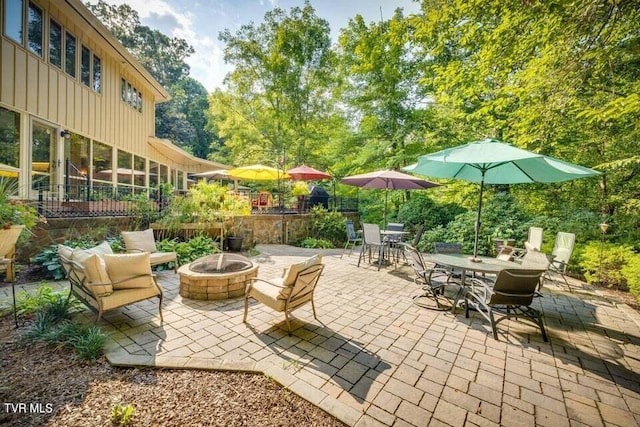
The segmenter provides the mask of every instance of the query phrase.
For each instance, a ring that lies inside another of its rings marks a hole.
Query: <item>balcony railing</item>
[[[128,186],[100,185],[96,182],[81,184],[75,184],[69,180],[64,184],[36,189],[37,197],[36,204],[39,215],[49,218],[99,217],[109,216],[118,217],[130,216],[135,212],[139,202],[132,200],[133,196],[141,193],[150,199],[152,209],[160,213],[167,207],[169,199],[156,189]],[[322,198],[309,196],[297,197],[290,194],[270,194],[262,192],[245,192],[241,194],[248,198],[252,207],[252,214],[294,214],[307,213],[313,206],[320,205],[329,210],[336,210],[340,212],[358,212],[358,202],[356,198],[336,197],[330,196]]]

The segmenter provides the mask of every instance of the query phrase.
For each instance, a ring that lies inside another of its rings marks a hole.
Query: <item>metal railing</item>
[[[123,217],[135,214],[140,206],[139,195],[143,195],[151,201],[151,210],[160,213],[166,209],[170,199],[157,188],[150,188],[105,184],[87,180],[82,184],[74,184],[78,179],[67,179],[63,184],[55,186],[47,185],[36,188],[37,196],[36,206],[39,214],[47,218],[101,217],[106,216]],[[328,196],[317,198],[306,196],[297,197],[290,194],[268,194],[256,192],[250,193],[245,192],[241,194],[248,198],[252,207],[252,214],[298,214],[307,213],[315,206],[319,205],[329,210],[335,210],[341,212],[358,212],[358,200],[354,198]],[[174,195],[185,193],[176,191]]]

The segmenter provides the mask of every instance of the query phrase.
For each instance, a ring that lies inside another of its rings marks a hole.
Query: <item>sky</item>
[[[233,34],[242,25],[251,22],[258,24],[262,22],[266,12],[276,7],[288,10],[292,7],[304,5],[304,0],[106,0],[107,3],[118,5],[126,3],[139,13],[142,24],[160,31],[169,36],[182,38],[195,48],[195,53],[185,61],[191,66],[190,75],[204,85],[210,92],[222,87],[224,77],[232,68],[224,63],[223,54],[224,44],[218,40],[218,33],[228,28]],[[411,0],[311,0],[310,2],[319,17],[327,20],[330,25],[332,38],[335,43],[341,27],[345,27],[349,20],[357,14],[362,15],[366,22],[377,21],[390,18],[396,8],[401,7],[406,15],[419,12],[419,4]]]

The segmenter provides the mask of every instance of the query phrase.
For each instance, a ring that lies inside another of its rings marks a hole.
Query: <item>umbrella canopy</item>
[[[298,167],[290,169],[287,172],[293,179],[298,180],[317,180],[330,179],[331,175],[303,164]]]
[[[439,186],[439,184],[417,177],[400,172],[391,170],[381,170],[368,173],[350,176],[341,179],[341,183],[358,187],[372,189],[385,189],[384,222],[386,227],[387,209],[387,194],[389,189],[400,189],[404,190],[425,189]]]
[[[221,169],[216,169],[218,170],[213,170],[199,173],[195,173],[190,176],[192,176],[197,178],[218,179],[229,179],[230,177],[228,171],[229,170]]]
[[[441,178],[451,178],[480,183],[480,193],[475,231],[474,252],[473,260],[477,260],[478,244],[482,203],[482,196],[484,184],[509,184],[538,182],[543,183],[560,182],[597,175],[597,171],[557,159],[521,149],[494,139],[485,139],[419,157],[418,162],[402,169],[423,175]]]
[[[142,176],[146,175],[144,171],[134,170],[127,168],[117,168],[116,171],[117,175],[131,175]],[[112,174],[114,170],[110,169],[99,171],[95,173],[99,174]]]
[[[254,165],[240,167],[228,170],[228,174],[232,177],[239,179],[256,180],[276,180],[290,178],[288,174],[281,170],[263,165],[258,164]]]

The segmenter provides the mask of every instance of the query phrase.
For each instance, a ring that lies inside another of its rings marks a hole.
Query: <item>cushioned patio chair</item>
[[[173,262],[174,270],[177,274],[178,265],[176,252],[159,252],[157,249],[152,228],[142,231],[122,231],[121,235],[123,239],[127,253],[137,253],[146,252],[150,253],[150,265],[153,266],[170,262]]]
[[[527,241],[524,242],[524,248],[513,248],[515,260],[521,259],[527,251],[541,251],[542,244],[543,240],[543,228],[539,227],[530,227],[528,232],[528,236]]]
[[[5,269],[5,282],[13,282],[15,279],[15,247],[21,233],[25,226],[17,225],[19,226],[12,226],[6,229],[0,229],[0,268]]]
[[[549,342],[540,311],[531,307],[541,277],[545,270],[541,269],[532,270],[524,269],[505,269],[498,274],[495,284],[491,285],[484,281],[475,278],[469,279],[471,286],[465,294],[465,317],[469,318],[469,308],[474,309],[490,322],[494,338],[498,341],[497,324],[503,320],[511,318],[523,318],[532,322],[540,328],[544,342]],[[502,316],[496,320],[496,315]]]
[[[402,244],[408,263],[413,269],[415,275],[414,282],[423,288],[424,293],[413,297],[413,303],[419,307],[438,310],[448,310],[452,308],[452,304],[445,294],[445,289],[448,284],[455,287],[455,295],[459,294],[462,288],[459,283],[451,282],[449,280],[450,271],[443,268],[429,267],[418,250],[413,246],[407,243]],[[435,280],[438,276],[442,276],[443,280]],[[434,307],[430,300],[436,303]]]
[[[387,243],[381,239],[380,229],[377,224],[362,223],[363,237],[363,242],[357,265],[359,267],[362,259],[365,257],[367,252],[369,256],[369,262],[371,262],[372,250],[376,250],[378,253],[378,271],[384,258],[384,251],[387,246]]]
[[[58,254],[60,262],[70,283],[70,294],[76,297],[97,314],[95,322],[99,322],[104,312],[155,297],[159,297],[159,316],[162,324],[163,320],[162,309],[163,292],[152,273],[149,260],[150,256],[148,252],[132,254],[113,254],[107,242],[90,249],[75,249],[62,245],[58,245]]]
[[[567,267],[573,251],[575,243],[575,234],[564,232],[558,232],[555,242],[551,257],[552,259],[549,265],[546,275],[551,280],[549,273],[554,272],[560,274],[570,292],[571,288],[565,276]]]
[[[342,258],[349,245],[351,245],[349,252],[349,257],[352,251],[355,246],[361,244],[363,239],[357,235],[355,230],[353,221],[347,220],[345,223],[346,228],[347,240],[344,247],[340,258]]]
[[[289,313],[307,303],[311,303],[314,318],[317,320],[314,299],[314,293],[316,286],[324,267],[322,263],[322,255],[318,254],[299,263],[290,265],[284,272],[282,277],[269,279],[253,278],[246,288],[244,304],[244,310],[243,323],[247,322],[249,298],[252,298],[278,312],[284,312],[288,332],[291,333],[289,318]]]

